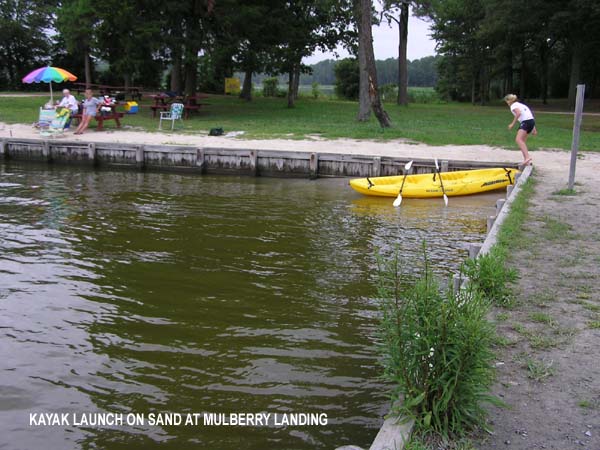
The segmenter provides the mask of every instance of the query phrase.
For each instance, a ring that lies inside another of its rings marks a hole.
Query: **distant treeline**
[[[437,71],[438,56],[430,56],[408,62],[408,80],[409,86],[420,87],[432,87],[436,86],[438,78]],[[300,76],[300,84],[305,85],[309,85],[316,82],[322,85],[334,85],[336,81],[335,79],[334,68],[338,61],[331,59],[327,59],[316,64],[309,66],[311,73],[305,73]],[[376,62],[379,85],[390,84],[397,84],[398,80],[398,58],[389,58],[385,60],[377,60]],[[253,82],[257,87],[262,84],[263,80],[272,76],[265,74],[258,74],[253,76]],[[280,85],[287,83],[287,76],[279,76]],[[236,76],[243,80],[243,74],[237,72]]]

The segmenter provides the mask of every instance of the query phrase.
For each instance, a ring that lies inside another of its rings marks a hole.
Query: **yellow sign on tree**
[[[238,78],[225,78],[225,94],[239,94],[241,90],[240,79]]]

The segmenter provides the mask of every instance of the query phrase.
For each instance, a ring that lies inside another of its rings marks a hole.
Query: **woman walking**
[[[94,97],[91,89],[85,89],[85,99],[83,102],[83,110],[81,122],[77,128],[74,134],[82,134],[87,128],[92,117],[95,117],[101,101]]]
[[[517,96],[513,94],[509,94],[504,97],[504,99],[514,116],[513,121],[507,126],[510,131],[518,120],[520,124],[515,141],[519,147],[523,155],[524,161],[523,165],[528,165],[532,163],[532,158],[530,157],[526,143],[529,134],[537,135],[537,131],[534,117],[530,109],[524,104],[517,101]]]

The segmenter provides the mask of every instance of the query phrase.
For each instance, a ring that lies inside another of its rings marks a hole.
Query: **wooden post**
[[[2,139],[0,142],[0,153],[5,160],[8,160],[9,158],[8,149],[8,145],[6,141],[7,140]]]
[[[49,162],[51,162],[52,161],[50,148],[49,141],[45,140],[42,143],[42,154],[45,159]]]
[[[136,148],[136,165],[139,169],[143,169],[145,160],[144,155],[145,145],[141,145]]]
[[[379,177],[381,173],[381,157],[377,156],[373,158],[373,163],[371,177]]]
[[[89,143],[88,146],[88,158],[94,167],[98,164],[96,148],[96,144],[94,143]]]
[[[447,160],[443,161],[445,160],[441,161],[441,172],[448,172],[449,170],[449,162]]]
[[[200,173],[205,173],[206,169],[205,164],[205,153],[203,148],[197,148],[196,151],[196,167],[200,169]]]
[[[469,252],[469,258],[471,259],[475,259],[477,256],[482,246],[481,244],[475,244],[471,243],[468,248]]]
[[[505,199],[498,199],[496,203],[496,217],[499,214],[506,201]]]
[[[494,216],[489,216],[487,220],[487,234],[489,234],[494,224],[496,217]]]
[[[316,179],[318,176],[318,153],[312,153],[310,154],[309,165],[309,178],[312,179]]]
[[[585,91],[585,84],[577,84],[577,91],[576,104],[574,116],[573,134],[571,152],[571,157],[569,173],[568,189],[573,189],[575,180],[575,173],[577,156],[579,144],[580,129],[582,118],[583,107]]]
[[[460,291],[460,287],[462,279],[461,275],[456,273],[454,274],[453,275],[453,280],[452,278],[453,284],[453,293],[456,294]]]
[[[257,166],[258,151],[256,150],[251,150],[249,155],[250,163],[250,170],[253,175],[256,176],[258,175],[258,164]]]

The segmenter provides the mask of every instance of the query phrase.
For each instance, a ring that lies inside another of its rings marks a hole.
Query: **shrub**
[[[491,302],[499,306],[508,306],[512,301],[513,296],[509,284],[517,279],[517,271],[513,268],[507,268],[505,260],[505,254],[498,246],[494,246],[488,253],[477,258],[467,260],[463,269],[464,274],[468,277],[474,289],[481,291],[482,295]]]
[[[425,269],[423,275],[409,286],[397,256],[386,263],[380,261],[378,290],[381,301],[381,344],[385,378],[395,384],[393,398],[403,400],[395,403],[394,412],[414,418],[418,431],[433,431],[444,435],[460,435],[473,425],[484,426],[485,412],[481,404],[483,400],[500,403],[487,393],[493,377],[491,344],[494,334],[493,326],[486,318],[490,304],[475,290],[462,291],[456,295],[450,288],[442,289],[430,270],[425,256]]]
[[[263,80],[263,96],[266,97],[273,97],[277,96],[278,92],[278,82],[279,82],[277,77],[270,77],[272,78],[267,78]]]
[[[358,60],[354,58],[348,58],[341,60],[335,65],[334,70],[336,82],[335,83],[335,92],[338,97],[353,100],[358,99],[359,93],[359,71]]]
[[[314,99],[318,99],[320,95],[320,86],[318,82],[314,81],[313,80],[311,87],[312,85],[312,92],[311,92]]]
[[[411,88],[408,90],[408,94],[409,102],[412,103],[425,104],[440,103],[442,101],[439,95],[436,91],[432,89],[422,88]]]
[[[388,101],[386,102],[396,101],[398,94],[398,89],[396,84],[393,83],[384,84],[379,87],[379,92],[381,96],[382,101]]]

